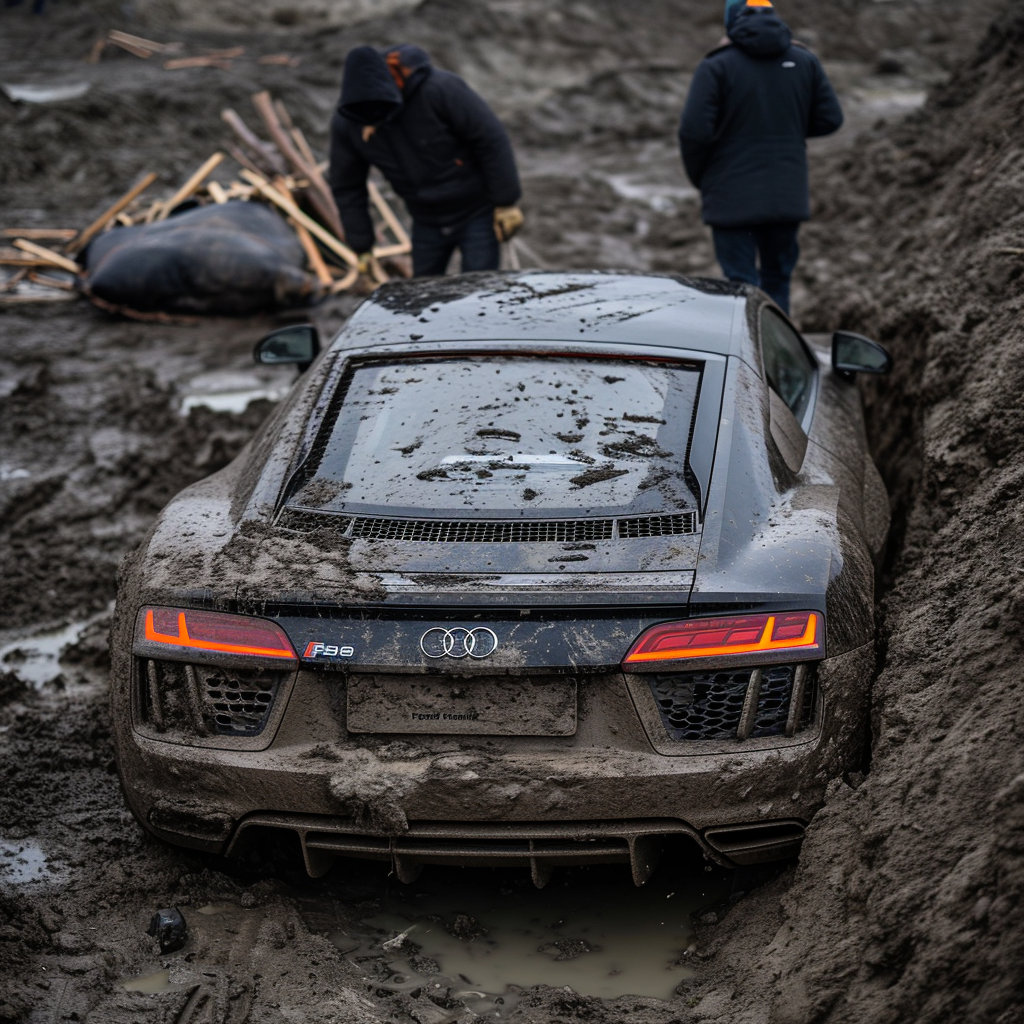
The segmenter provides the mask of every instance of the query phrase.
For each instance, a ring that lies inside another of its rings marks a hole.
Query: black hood
[[[387,121],[401,109],[404,102],[429,74],[431,69],[429,56],[420,46],[402,45],[381,52],[370,46],[359,46],[350,51],[345,62],[341,98],[338,109],[342,116],[359,124],[378,125]]]
[[[744,10],[734,20],[728,34],[731,41],[743,51],[754,57],[773,57],[786,53],[792,42],[792,33],[788,26],[771,10],[765,9],[749,8]]]

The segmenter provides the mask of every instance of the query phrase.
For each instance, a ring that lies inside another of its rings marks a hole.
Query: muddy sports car
[[[829,349],[807,341],[758,289],[716,281],[630,274],[513,272],[388,284],[365,302],[324,352],[311,325],[281,328],[256,345],[258,362],[312,365],[233,464],[177,495],[122,570],[113,635],[112,710],[118,760],[127,801],[143,827],[170,843],[229,856],[282,830],[296,837],[310,876],[326,873],[337,856],[379,859],[410,882],[425,863],[522,864],[542,886],[558,864],[624,862],[642,885],[664,851],[695,843],[712,862],[735,867],[792,857],[831,780],[860,764],[872,670],[874,568],[888,528],[888,498],[867,449],[855,373],[888,370],[885,349],[858,334],[836,333]]]

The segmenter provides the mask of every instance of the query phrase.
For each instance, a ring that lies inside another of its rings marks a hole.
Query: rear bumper
[[[401,876],[412,878],[419,863],[527,864],[538,881],[555,864],[616,860],[630,864],[636,881],[643,881],[661,845],[675,835],[691,839],[717,864],[740,865],[789,858],[797,853],[805,825],[822,803],[828,783],[857,764],[874,652],[868,646],[820,664],[820,704],[812,730],[778,744],[741,742],[709,754],[691,743],[685,756],[668,756],[651,748],[635,711],[623,705],[621,718],[603,713],[600,733],[591,728],[582,705],[578,734],[565,740],[450,737],[358,737],[345,733],[340,713],[318,679],[298,680],[273,741],[265,750],[218,749],[165,742],[138,735],[123,716],[116,722],[121,769],[130,807],[147,829],[171,843],[223,854],[235,852],[264,829],[285,830],[298,836],[309,874],[321,875],[336,855],[390,861]]]

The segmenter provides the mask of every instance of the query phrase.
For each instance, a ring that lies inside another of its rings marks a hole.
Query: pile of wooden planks
[[[333,295],[356,286],[365,289],[387,281],[390,274],[409,277],[411,241],[401,222],[373,182],[367,186],[375,218],[377,240],[368,274],[360,274],[357,254],[347,246],[334,200],[324,175],[325,164],[318,161],[302,131],[295,125],[283,103],[264,91],[252,95],[253,106],[269,139],[261,138],[234,109],[225,109],[221,116],[235,138],[226,149],[238,168],[221,181],[213,176],[218,169],[224,170],[226,153],[217,151],[166,198],[143,200],[143,196],[158,179],[154,172],[146,175],[83,230],[3,228],[0,235],[10,243],[0,243],[0,268],[14,268],[5,281],[0,278],[0,302],[45,300],[63,298],[75,290],[74,279],[54,278],[42,272],[58,270],[78,277],[83,269],[75,259],[98,234],[122,226],[149,224],[165,219],[182,204],[226,203],[231,200],[266,202],[280,210],[296,233],[306,255],[309,270],[316,275],[324,291]],[[22,282],[38,287],[30,289],[21,288]]]

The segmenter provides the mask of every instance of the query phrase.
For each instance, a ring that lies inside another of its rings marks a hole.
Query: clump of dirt
[[[1024,577],[1019,561],[1024,529],[1020,498],[1024,481],[1024,257],[1024,143],[1010,129],[1024,108],[1024,14],[1009,4],[976,52],[922,110],[897,126],[879,129],[831,166],[830,189],[821,188],[815,246],[843,224],[843,245],[813,255],[814,300],[803,321],[816,328],[843,326],[874,334],[889,346],[896,360],[893,377],[866,389],[872,444],[894,499],[897,521],[882,628],[881,673],[873,689],[873,749],[868,776],[835,781],[826,806],[812,823],[791,888],[759,893],[711,939],[719,982],[734,974],[743,950],[764,949],[732,1020],[880,1022],[1011,1021],[1024,1015],[1024,933],[1018,916],[1024,899],[1024,718],[1020,672]],[[706,986],[698,1010],[720,1005]]]

